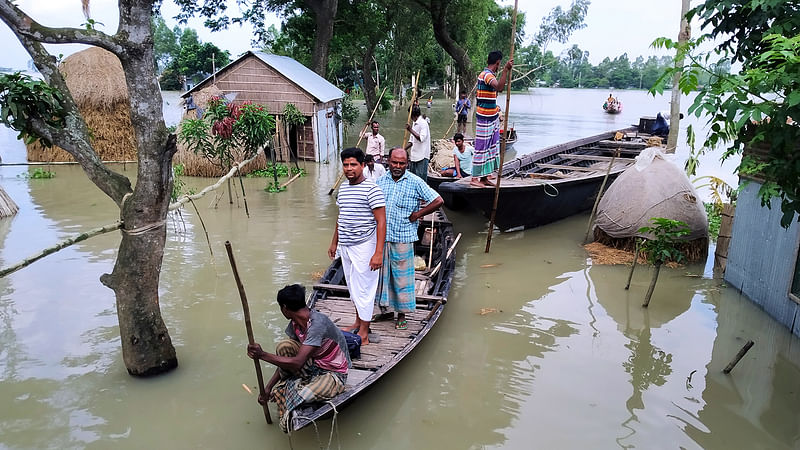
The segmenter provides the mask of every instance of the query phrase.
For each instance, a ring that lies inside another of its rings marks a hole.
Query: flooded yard
[[[649,308],[640,307],[651,276],[648,268],[637,269],[630,291],[624,290],[628,267],[593,265],[581,245],[589,214],[578,215],[540,228],[494,235],[491,254],[484,254],[485,220],[477,213],[447,212],[462,238],[457,249],[457,270],[449,300],[437,325],[413,353],[335,418],[286,437],[276,425],[264,425],[262,410],[241,385],[255,386],[253,366],[245,354],[246,337],[240,302],[223,244],[230,239],[248,295],[256,339],[271,348],[286,325],[274,300],[276,290],[294,281],[310,286],[329,263],[326,254],[337,213],[334,197],[326,195],[340,170],[334,161],[329,164],[304,163],[309,174],[278,195],[265,193],[265,179],[245,178],[250,218],[241,203],[227,204],[227,193],[214,209],[213,195],[196,202],[211,240],[212,256],[197,214],[192,207],[170,216],[161,282],[161,309],[178,353],[179,369],[163,376],[145,380],[129,377],[122,363],[113,292],[100,284],[99,276],[112,270],[120,237],[114,232],[79,243],[0,280],[0,448],[289,448],[317,448],[327,444],[333,427],[332,448],[707,448],[800,449],[800,341],[724,282],[713,278],[710,263],[663,270]],[[88,181],[78,166],[57,166],[55,179],[28,179],[29,166],[0,166],[0,183],[21,208],[15,218],[0,220],[0,266],[5,267],[73,235],[118,220],[117,207]],[[627,108],[619,117],[601,114],[603,91],[546,89],[512,99],[511,119],[521,137],[514,150],[519,153],[630,124],[665,107],[666,99],[654,99],[641,92],[618,93]],[[0,129],[0,154],[5,162],[25,161],[24,147],[8,129]],[[430,113],[433,137],[441,137],[452,119],[449,101],[439,99]],[[388,144],[399,144],[405,112],[379,117]],[[700,169],[736,183],[728,165],[721,169],[714,155],[706,155]],[[757,344],[728,376],[721,371],[748,339]],[[216,180],[185,177],[188,187],[201,189]],[[168,121],[176,121],[176,95],[169,94]],[[135,166],[114,165],[114,169],[134,178]]]

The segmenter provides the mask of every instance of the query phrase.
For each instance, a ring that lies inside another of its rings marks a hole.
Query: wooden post
[[[507,138],[505,131],[501,139],[500,158],[500,164],[498,171],[495,188],[494,199],[488,229],[487,239],[485,249],[485,253],[489,253],[499,197],[506,146]],[[516,28],[516,23],[518,0],[515,0],[514,8],[512,18],[512,33],[509,59],[514,59]],[[504,124],[508,123],[509,110],[511,91],[512,78],[511,73],[506,75],[507,79],[507,83],[506,106],[504,114]]]
[[[642,307],[648,307],[657,281],[662,263],[658,262],[655,265],[653,275],[647,292]]]
[[[753,347],[754,343],[752,340],[749,340],[739,351],[732,361],[723,369],[723,374],[729,374],[738,363],[749,350]]]
[[[245,291],[239,275],[230,242],[226,240],[225,245],[226,249],[242,303],[246,330],[249,344],[255,344],[250,317],[249,307]],[[262,406],[267,424],[271,424],[272,422],[268,406],[268,398],[265,392],[260,360],[254,359],[255,368],[259,389],[260,396],[266,400]]]
[[[634,258],[632,266],[628,276],[627,283],[624,290],[629,290],[629,289],[634,271],[637,264],[639,251],[641,242],[642,242],[640,238],[636,238],[635,245],[634,254]]]
[[[602,183],[596,197],[590,216],[587,230],[584,242],[585,243],[588,241],[592,226],[594,220],[598,205],[603,193],[608,179],[614,163],[615,162],[615,158],[619,156],[621,150],[618,147],[611,159]]]

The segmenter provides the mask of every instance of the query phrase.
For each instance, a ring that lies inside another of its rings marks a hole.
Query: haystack
[[[436,171],[439,171],[445,168],[452,167],[454,163],[453,156],[453,150],[455,145],[453,141],[449,139],[438,139],[433,142],[433,155],[431,160],[431,164]]]
[[[607,246],[630,251],[635,248],[636,237],[650,238],[648,234],[638,232],[640,228],[653,225],[651,218],[661,217],[686,222],[690,231],[680,246],[689,261],[700,261],[706,258],[708,247],[708,224],[705,210],[694,188],[683,171],[675,165],[665,159],[659,150],[648,148],[637,158],[637,163],[626,170],[615,180],[603,196],[599,203],[594,228],[595,240]]]
[[[90,131],[92,145],[102,160],[135,160],[137,152],[135,139],[129,113],[130,103],[123,70],[119,59],[113,54],[101,48],[93,47],[69,56],[58,67],[63,76],[75,102]],[[45,148],[38,141],[27,146],[27,160],[32,161],[74,161],[71,155],[59,147]]]
[[[0,218],[10,217],[14,215],[18,212],[18,207],[11,197],[6,193],[4,189],[0,185]]]
[[[226,174],[229,170],[209,161],[203,156],[195,153],[188,149],[179,139],[177,145],[177,151],[173,159],[173,164],[182,164],[184,168],[183,174],[188,176],[211,177],[220,177]],[[213,97],[221,97],[225,94],[213,84],[192,94],[193,101],[197,108],[185,111],[183,116],[183,120],[197,118],[197,109],[206,110],[209,101]],[[266,168],[268,161],[263,151],[254,161],[244,166],[240,172],[245,174]],[[243,160],[242,150],[233,150],[234,157],[237,162]],[[180,123],[178,132],[180,134]]]

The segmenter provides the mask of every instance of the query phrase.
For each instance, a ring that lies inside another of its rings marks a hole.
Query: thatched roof
[[[130,119],[129,108],[129,97],[123,69],[118,58],[112,53],[100,48],[93,47],[69,56],[58,66],[84,120],[92,133],[92,144],[102,160],[136,160],[136,143]],[[59,147],[45,148],[37,141],[27,146],[27,157],[29,161],[73,161],[72,156]]]
[[[77,105],[82,109],[86,107],[109,110],[119,103],[128,104],[129,100],[128,92],[123,69],[119,60],[113,53],[98,47],[92,47],[68,56],[59,66],[60,72],[64,75],[66,83]]]

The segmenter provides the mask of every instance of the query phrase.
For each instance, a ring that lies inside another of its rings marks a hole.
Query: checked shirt
[[[420,178],[407,170],[400,179],[395,182],[390,171],[378,179],[377,183],[383,192],[385,197],[387,226],[386,242],[405,243],[418,241],[418,222],[411,223],[408,218],[412,213],[420,209],[419,204],[420,200],[430,203],[440,196]]]

